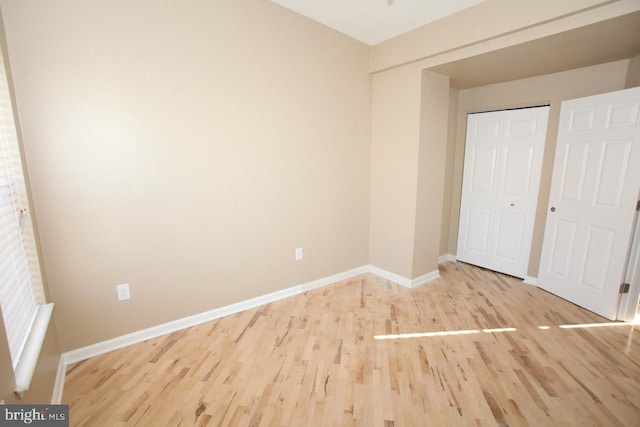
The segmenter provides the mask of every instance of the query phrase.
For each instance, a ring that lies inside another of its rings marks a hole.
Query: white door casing
[[[526,277],[537,202],[540,176],[544,148],[549,106],[478,113],[468,115],[457,254],[459,260],[522,278]]]
[[[634,321],[637,313],[640,296],[640,216],[637,210],[630,252],[628,259],[624,282],[630,285],[630,289],[628,293],[620,294],[620,300],[617,312],[617,320],[626,321]]]
[[[615,319],[618,304],[619,288],[623,281],[635,216],[635,209],[640,187],[640,87],[567,101],[562,103],[552,181],[538,280],[540,287],[609,319]]]

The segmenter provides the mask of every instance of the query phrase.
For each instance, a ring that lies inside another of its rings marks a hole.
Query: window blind
[[[13,367],[16,372],[17,391],[23,391],[28,388],[41,345],[44,338],[43,325],[38,326],[40,337],[34,337],[33,330],[38,318],[43,316],[41,312],[50,312],[52,306],[43,311],[44,298],[34,237],[29,215],[26,188],[23,172],[11,99],[4,64],[0,56],[0,301]],[[35,350],[35,361],[25,363],[25,359],[32,359]],[[47,317],[44,326],[46,331]],[[19,376],[18,371],[24,372]]]

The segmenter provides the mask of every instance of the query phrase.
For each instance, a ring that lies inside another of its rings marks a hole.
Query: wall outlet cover
[[[131,298],[129,285],[130,284],[126,283],[125,284],[121,284],[116,286],[117,290],[117,293],[118,301],[122,301],[127,300]]]

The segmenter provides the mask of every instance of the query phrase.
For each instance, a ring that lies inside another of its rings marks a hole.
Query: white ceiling
[[[484,0],[271,0],[271,1],[363,42],[369,45],[374,45],[389,39],[483,2]]]

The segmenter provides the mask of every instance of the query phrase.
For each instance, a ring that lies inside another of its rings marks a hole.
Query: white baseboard
[[[320,279],[236,303],[148,328],[63,353],[64,366],[131,345],[216,319],[305,292],[309,290],[324,286],[365,273],[370,272],[369,266],[363,266]]]
[[[411,281],[411,288],[415,287],[428,283],[437,279],[440,278],[439,271],[435,270],[430,272],[416,278]]]
[[[395,273],[390,272],[374,266],[368,265],[369,272],[376,275],[399,284],[406,287],[410,288],[412,287],[412,283],[411,279],[406,278]]]
[[[439,256],[438,263],[440,264],[444,262],[457,262],[457,259],[455,255],[451,254],[445,254]]]
[[[537,277],[529,276],[525,276],[523,280],[524,283],[527,284],[535,286],[539,285],[538,284],[538,279]]]
[[[50,403],[54,405],[61,404],[63,394],[65,377],[66,373],[66,365],[62,354],[59,360],[52,396]]]
[[[382,269],[374,266],[369,265],[369,272],[384,278],[395,282],[401,285],[409,288],[413,288],[432,281],[437,279],[440,277],[438,269],[433,271],[425,274],[414,279],[409,279],[403,276]]]

